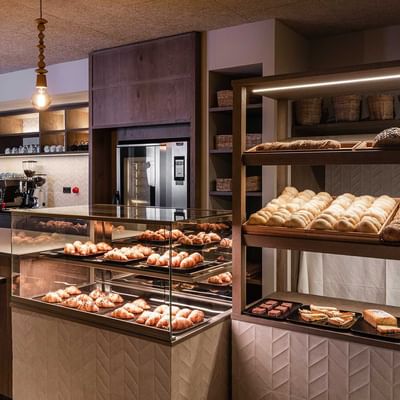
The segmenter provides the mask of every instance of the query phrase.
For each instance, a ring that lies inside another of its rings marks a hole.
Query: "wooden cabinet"
[[[198,37],[195,33],[181,35],[94,52],[91,56],[91,85],[92,119],[93,128],[120,127],[166,124],[191,122],[193,116],[195,101],[197,53],[196,53]]]

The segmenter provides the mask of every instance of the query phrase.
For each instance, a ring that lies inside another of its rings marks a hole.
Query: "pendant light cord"
[[[42,0],[40,0],[40,18],[42,18]]]

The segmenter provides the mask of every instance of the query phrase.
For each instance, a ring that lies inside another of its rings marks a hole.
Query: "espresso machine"
[[[46,182],[46,175],[40,174],[36,174],[37,166],[37,161],[29,160],[31,161],[23,161],[22,163],[23,169],[26,179],[20,181],[20,192],[22,199],[21,208],[34,208],[45,207],[47,203],[47,192],[44,186]]]

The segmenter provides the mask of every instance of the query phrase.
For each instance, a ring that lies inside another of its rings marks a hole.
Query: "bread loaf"
[[[377,135],[374,140],[373,147],[397,146],[400,146],[400,128],[396,127],[392,127],[384,130]]]
[[[379,333],[384,334],[399,334],[400,332],[400,328],[396,326],[382,325],[378,325],[376,328]]]
[[[337,149],[341,148],[341,143],[335,140],[326,139],[324,140],[297,140],[289,142],[269,142],[257,145],[248,151],[272,151],[283,150],[281,151],[290,150],[302,150],[325,149]]]
[[[372,309],[367,309],[363,311],[363,317],[365,321],[375,328],[379,325],[386,325],[397,326],[397,319],[392,315],[386,312],[387,311]]]

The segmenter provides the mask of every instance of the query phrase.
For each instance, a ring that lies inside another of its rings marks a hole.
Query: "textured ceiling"
[[[326,35],[396,24],[400,13],[400,0],[394,0],[43,0],[44,15],[49,21],[46,31],[47,57],[48,64],[83,58],[92,50],[190,31],[202,31],[271,18],[278,18],[307,37]],[[36,28],[34,20],[38,15],[39,0],[0,0],[0,73],[31,67],[35,65],[37,54],[36,47]]]

